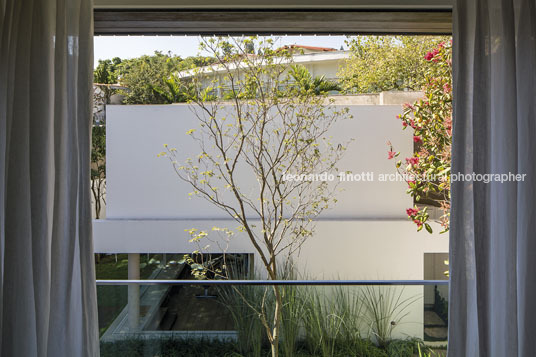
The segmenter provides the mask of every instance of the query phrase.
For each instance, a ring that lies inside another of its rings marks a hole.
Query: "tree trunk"
[[[272,336],[271,347],[272,357],[278,357],[279,353],[279,344],[281,324],[281,317],[282,299],[279,287],[274,285],[275,303],[274,315]]]

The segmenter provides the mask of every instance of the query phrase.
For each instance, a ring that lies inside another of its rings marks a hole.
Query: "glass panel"
[[[193,285],[163,284],[121,286],[117,285],[99,286],[99,294],[106,294],[106,299],[99,295],[99,315],[108,328],[101,332],[101,356],[265,356],[271,349],[261,317],[265,317],[271,327],[275,307],[274,288],[270,286],[208,286],[201,283]],[[283,356],[418,356],[418,345],[424,351],[433,352],[432,356],[445,356],[447,323],[443,319],[446,313],[447,304],[441,305],[445,311],[425,309],[423,286],[279,286],[278,291],[282,297],[281,332],[280,351]],[[437,285],[435,289],[439,298],[445,285]],[[109,306],[117,307],[114,312]]]
[[[447,337],[448,307],[448,285],[424,286],[424,304],[425,308],[424,323],[424,341],[431,342],[446,341]],[[424,279],[431,280],[448,280],[448,253],[424,253]]]
[[[125,308],[127,304],[127,300],[128,290],[127,286],[97,286],[97,292],[99,320],[99,329],[101,337]],[[138,267],[140,279],[157,279],[161,280],[176,279],[180,278],[182,267],[178,262],[182,257],[182,255],[176,254],[139,254],[139,263]],[[95,254],[96,279],[128,279],[128,254]]]

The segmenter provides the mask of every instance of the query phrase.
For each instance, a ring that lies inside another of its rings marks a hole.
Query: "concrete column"
[[[138,284],[128,285],[128,321],[130,330],[136,330],[139,328],[140,316],[140,287]],[[128,253],[128,280],[140,280],[140,255],[137,253]]]
[[[161,261],[160,265],[163,267],[165,267],[167,263],[167,255],[168,254],[164,253],[163,252]]]

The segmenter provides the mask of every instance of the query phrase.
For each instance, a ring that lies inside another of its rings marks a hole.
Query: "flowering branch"
[[[451,43],[442,42],[424,56],[429,65],[426,69],[426,83],[424,87],[424,97],[411,104],[404,105],[402,114],[396,117],[402,121],[403,131],[410,127],[414,132],[413,138],[414,146],[414,152],[412,156],[396,162],[397,172],[407,179],[408,186],[407,193],[413,197],[416,205],[406,210],[408,217],[417,225],[419,232],[423,227],[432,234],[432,227],[428,224],[429,216],[427,207],[419,208],[417,204],[424,204],[438,207],[444,212],[439,221],[445,232],[449,230],[450,206],[450,182],[452,127],[452,49]],[[395,152],[392,146],[389,142],[388,159],[393,159],[399,156],[400,152]]]

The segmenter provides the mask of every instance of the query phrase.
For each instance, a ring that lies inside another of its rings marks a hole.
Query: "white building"
[[[281,47],[293,52],[292,63],[296,65],[302,65],[310,72],[313,77],[323,77],[327,80],[337,82],[339,70],[343,67],[346,61],[350,56],[350,51],[338,50],[332,48],[295,45]],[[225,78],[228,70],[220,64],[214,64],[206,67],[179,72],[177,76],[182,79],[187,79],[199,73],[203,73],[207,77],[203,80],[208,87],[210,82],[215,80],[224,86],[226,82]]]

